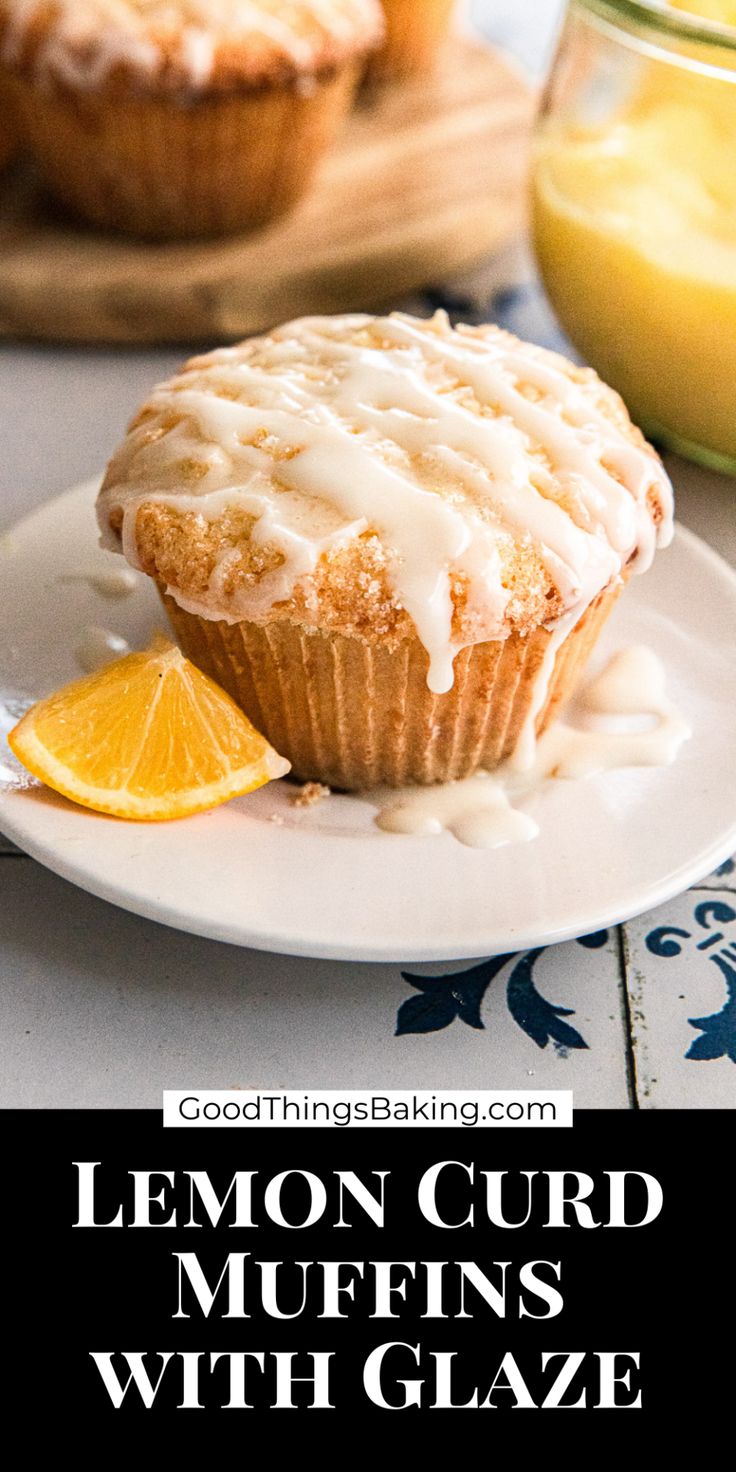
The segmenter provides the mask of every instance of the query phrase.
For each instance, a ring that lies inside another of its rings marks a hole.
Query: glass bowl
[[[538,121],[533,160],[533,231],[537,257],[548,294],[565,331],[585,359],[622,394],[632,414],[652,438],[697,461],[736,475],[736,29],[700,20],[684,12],[641,0],[571,0]]]

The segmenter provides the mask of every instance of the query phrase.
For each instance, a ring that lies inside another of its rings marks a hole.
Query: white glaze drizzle
[[[139,584],[139,576],[133,568],[127,567],[86,574],[75,574],[63,575],[59,580],[64,583],[86,583],[92,590],[105,599],[116,600],[131,596]]]
[[[105,529],[110,506],[123,509],[123,549],[129,561],[138,566],[135,527],[140,502],[159,501],[214,518],[233,505],[257,518],[252,538],[279,551],[284,561],[276,571],[224,598],[225,563],[200,600],[169,589],[184,609],[229,621],[262,617],[274,603],[287,599],[330,544],[375,528],[389,558],[388,571],[397,602],[406,609],[430,658],[428,684],[438,694],[452,687],[454,658],[461,646],[453,638],[452,575],[463,575],[475,624],[474,642],[505,636],[508,590],[503,583],[499,551],[503,539],[532,544],[564,604],[537,687],[536,711],[541,709],[556,648],[600,591],[634,558],[638,571],[649,567],[656,544],[666,545],[672,533],[672,488],[658,460],[630,440],[600,405],[601,384],[571,380],[553,355],[500,333],[488,336],[469,328],[454,330],[441,312],[429,324],[407,316],[314,318],[287,324],[272,336],[208,355],[153,392],[145,419],[134,428],[111,463],[99,506],[105,546],[118,545]],[[528,763],[533,754],[534,722],[531,718],[521,744],[520,761]],[[563,487],[578,507],[576,519],[550,495]],[[646,497],[652,489],[663,512],[658,532]],[[194,462],[200,473],[179,490]]]
[[[580,599],[550,630],[550,636],[542,662],[535,676],[531,702],[515,748],[509,760],[509,769],[520,772],[530,770],[534,765],[537,748],[537,723],[547,699],[558,653],[565,639],[582,617],[598,590],[591,592],[589,587]]]
[[[321,39],[341,43],[371,39],[379,34],[380,13],[376,0],[54,0],[53,15],[45,15],[43,38],[34,59],[35,73],[41,79],[53,76],[75,89],[98,88],[121,64],[146,79],[158,73],[164,58],[161,38],[175,38],[174,53],[178,70],[194,92],[207,86],[214,72],[218,46],[228,43],[267,49],[297,66],[308,66]],[[0,58],[11,67],[19,61],[27,34],[37,16],[47,10],[46,0],[12,0],[4,7],[8,15]]]
[[[539,740],[535,766],[538,774],[569,779],[584,778],[608,770],[631,766],[660,767],[670,765],[691,733],[689,724],[666,695],[664,665],[650,650],[642,646],[635,646],[621,652],[610,661],[596,680],[585,688],[577,703],[584,726],[556,722]]]
[[[123,637],[111,630],[97,626],[88,626],[81,632],[74,651],[76,662],[85,673],[92,673],[124,655],[130,653],[130,645]]]
[[[539,834],[539,826],[530,816],[514,808],[503,781],[485,772],[479,772],[465,780],[429,787],[377,792],[367,799],[380,805],[375,824],[384,831],[397,834],[424,836],[450,832],[465,846],[488,849],[529,841]]]
[[[652,650],[637,646],[618,652],[577,698],[575,713],[578,725],[558,720],[539,741],[533,766],[522,778],[512,763],[490,774],[479,772],[467,779],[425,788],[381,789],[363,796],[379,810],[375,822],[384,831],[420,836],[450,832],[465,846],[488,849],[533,840],[541,830],[534,817],[514,806],[515,801],[530,799],[549,779],[584,779],[604,772],[632,766],[663,767],[671,765],[692,730],[666,693],[664,667]]]

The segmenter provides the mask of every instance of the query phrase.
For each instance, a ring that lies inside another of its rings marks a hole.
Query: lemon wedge
[[[114,816],[141,821],[173,820],[211,809],[286,774],[290,766],[253,727],[243,712],[221,688],[186,659],[172,642],[158,636],[149,650],[128,655],[46,697],[29,710],[7,738],[18,760],[46,785],[80,805]]]

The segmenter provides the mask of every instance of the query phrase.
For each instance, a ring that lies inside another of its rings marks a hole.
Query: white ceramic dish
[[[581,782],[552,782],[527,801],[542,830],[533,843],[490,851],[465,849],[451,836],[401,837],[378,831],[369,804],[351,797],[333,797],[311,808],[294,808],[288,783],[276,784],[209,814],[162,826],[127,823],[87,812],[38,786],[23,790],[0,780],[0,830],[47,867],[100,897],[165,924],[224,941],[281,953],[352,960],[405,962],[479,957],[552,943],[609,926],[655,906],[707,874],[736,849],[736,747],[733,734],[734,650],[736,646],[736,575],[705,544],[680,528],[672,548],[657,559],[651,572],[631,583],[602,640],[601,658],[624,645],[647,643],[666,663],[670,692],[692,724],[694,735],[671,768],[617,771]],[[86,578],[119,565],[119,560],[98,550],[92,505],[97,485],[88,483],[47,504],[0,542],[0,693],[37,697],[80,673],[73,654],[86,625],[104,625],[140,647],[163,619],[155,593],[144,577],[129,598],[106,599]]]

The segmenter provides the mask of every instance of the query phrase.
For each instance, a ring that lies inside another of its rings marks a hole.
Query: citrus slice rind
[[[149,651],[129,655],[67,686],[33,706],[8,736],[9,747],[26,769],[52,789],[80,805],[113,816],[139,821],[165,821],[206,811],[286,774],[290,766],[253,727],[243,712],[221,688],[184,658],[176,646],[158,637]]]

